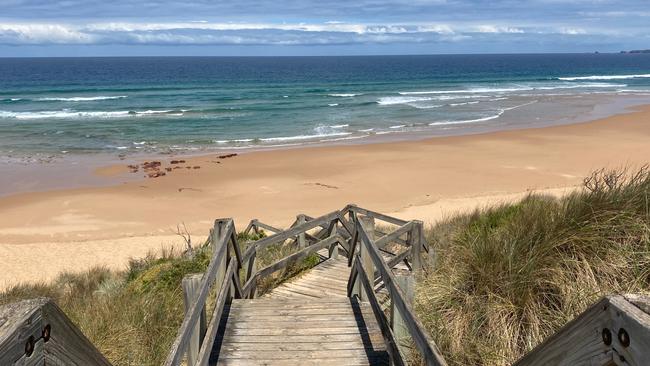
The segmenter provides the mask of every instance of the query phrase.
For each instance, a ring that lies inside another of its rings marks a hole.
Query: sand
[[[580,185],[584,176],[596,169],[639,166],[648,162],[650,155],[650,107],[643,107],[633,112],[581,124],[412,141],[342,146],[326,146],[247,153],[221,160],[215,154],[185,159],[186,163],[172,165],[163,160],[163,167],[183,166],[158,179],[142,178],[144,172],[130,173],[124,164],[108,166],[96,172],[97,176],[123,180],[119,185],[18,194],[0,198],[0,288],[20,282],[49,281],[63,271],[77,271],[100,265],[123,270],[131,258],[137,258],[165,247],[182,247],[184,241],[174,233],[178,224],[184,223],[193,235],[194,244],[204,240],[215,218],[234,217],[237,229],[243,229],[252,217],[280,227],[290,224],[298,213],[320,215],[352,203],[406,219],[419,219],[431,224],[456,213],[495,203],[517,200],[532,190],[560,196]]]

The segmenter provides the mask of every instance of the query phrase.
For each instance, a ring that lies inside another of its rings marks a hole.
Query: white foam
[[[13,118],[21,120],[43,119],[52,118],[60,119],[63,118],[116,118],[136,116],[142,116],[168,113],[173,111],[168,110],[156,111],[157,110],[137,111],[75,111],[66,109],[58,111],[19,112],[0,111],[0,118]],[[176,115],[182,115],[177,113]]]
[[[381,97],[377,102],[378,104],[383,105],[387,105],[404,104],[417,102],[430,101],[434,99],[430,97]]]
[[[491,120],[498,118],[505,112],[504,110],[500,110],[496,115],[475,119],[464,120],[454,121],[445,121],[429,123],[429,126],[447,125],[462,124],[481,122]]]
[[[121,99],[128,97],[123,95],[121,96],[105,96],[83,97],[51,97],[39,98],[35,101],[56,101],[75,102],[98,101],[102,100],[106,100]]]
[[[349,124],[342,124],[338,125],[331,125],[328,127],[335,129],[343,128],[348,127],[349,127]]]
[[[148,110],[144,111],[136,111],[135,114],[143,115],[154,114],[164,114],[174,112],[173,110]],[[179,114],[182,115],[182,113]]]
[[[468,99],[473,98],[471,99],[480,98],[488,98],[491,96],[485,95],[440,95],[442,96],[431,97],[434,99],[442,101],[451,100],[464,99]]]
[[[571,84],[566,84],[555,86],[541,86],[533,88],[533,90],[552,90],[565,89],[588,88],[606,88],[625,87],[628,85],[624,84],[601,83],[586,83],[577,85]]]
[[[452,103],[449,104],[449,106],[459,106],[468,105],[477,104],[481,102],[479,101],[470,101],[470,102]]]
[[[220,144],[233,143],[245,143],[252,142],[255,140],[253,139],[248,138],[246,139],[242,139],[224,140],[215,140],[212,142]]]
[[[439,94],[454,94],[477,93],[489,93],[493,92],[498,93],[518,91],[532,90],[532,87],[515,87],[511,88],[476,88],[460,90],[440,90],[424,91],[402,92],[397,93],[403,95],[416,95]]]
[[[393,129],[400,129],[406,127],[406,125],[402,124],[403,125],[397,125],[391,126],[388,128]]]
[[[456,90],[438,90],[424,91],[402,92],[397,93],[401,95],[424,95],[457,94],[495,93],[506,93],[523,91],[546,90],[566,89],[585,88],[606,88],[623,87],[627,86],[623,84],[605,83],[589,83],[577,84],[565,83],[567,84],[549,85],[525,85],[512,87],[494,88],[475,88]],[[447,99],[454,99],[460,97],[446,96]],[[439,97],[441,101],[446,97]]]
[[[321,140],[324,142],[332,142],[337,141],[352,140],[361,139],[367,137],[366,135],[361,135],[357,136],[352,136],[329,139],[327,139]]]
[[[521,107],[536,103],[539,101],[535,100],[533,101],[511,107],[500,109],[498,111],[495,115],[475,119],[452,121],[444,121],[429,123],[429,126],[449,125],[462,124],[474,123],[487,121],[499,118],[507,111],[513,110]]]
[[[439,108],[444,106],[442,105],[425,105],[409,103],[407,103],[405,104],[409,106],[418,109],[426,109]]]
[[[339,133],[320,134],[310,135],[299,135],[293,136],[277,137],[263,138],[259,140],[265,142],[291,141],[310,140],[329,137],[344,136],[352,135],[348,132],[341,132]]]
[[[328,104],[328,106],[333,107],[340,105],[337,103],[330,103],[332,104]]]
[[[628,74],[626,75],[594,75],[590,76],[568,77],[563,77],[557,78],[560,80],[566,81],[589,80],[620,80],[640,78],[650,78],[650,74]]]
[[[328,94],[328,96],[333,97],[352,97],[357,96],[362,94],[348,93],[336,93],[334,94]]]
[[[6,98],[4,99],[0,99],[0,101],[9,102],[13,102],[22,100],[22,98]]]

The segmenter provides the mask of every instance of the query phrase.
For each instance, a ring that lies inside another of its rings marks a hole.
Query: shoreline
[[[531,126],[506,121],[498,125],[486,124],[474,124],[452,125],[446,129],[417,131],[412,130],[370,135],[358,137],[319,141],[308,141],[269,146],[259,145],[236,147],[205,148],[194,151],[129,153],[131,154],[100,152],[81,154],[53,154],[3,157],[3,163],[0,167],[0,199],[17,194],[118,185],[127,182],[143,180],[128,174],[119,175],[112,172],[110,167],[125,164],[137,164],[146,161],[160,161],[178,159],[195,159],[208,156],[232,153],[242,154],[271,152],[279,150],[297,150],[314,148],[384,144],[410,142],[421,142],[434,139],[484,135],[494,133],[564,126],[577,125],[632,112],[650,103],[648,96],[638,96],[623,96],[607,99],[603,96],[599,103],[593,104],[590,110],[577,115],[569,115],[546,121],[537,121]],[[514,120],[519,121],[525,117],[515,116]]]
[[[178,248],[182,242],[174,233],[177,224],[185,223],[197,244],[204,239],[213,220],[220,217],[233,217],[240,231],[253,217],[275,226],[286,227],[298,213],[320,215],[351,203],[407,219],[421,219],[429,225],[446,216],[499,202],[511,202],[532,191],[559,196],[579,185],[584,177],[597,168],[634,167],[647,163],[650,152],[650,106],[643,106],[629,112],[598,120],[567,125],[513,130],[400,142],[309,147],[245,153],[228,159],[219,159],[213,154],[182,159],[200,169],[178,169],[162,178],[127,180],[115,185],[16,194],[0,198],[0,255],[3,259],[0,288],[22,281],[36,282],[50,280],[63,270],[80,271],[99,264],[115,269],[124,268],[130,257],[142,257],[149,251],[171,246]],[[108,166],[101,177],[120,177],[129,170],[122,164]]]

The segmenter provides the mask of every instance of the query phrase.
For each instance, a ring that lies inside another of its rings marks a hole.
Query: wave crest
[[[629,74],[627,75],[594,75],[588,76],[566,77],[561,77],[557,80],[569,81],[590,80],[622,80],[640,78],[650,78],[650,74]]]
[[[53,101],[74,102],[85,102],[90,101],[111,100],[127,98],[129,96],[121,95],[119,96],[104,96],[82,97],[47,97],[34,99],[37,101]]]

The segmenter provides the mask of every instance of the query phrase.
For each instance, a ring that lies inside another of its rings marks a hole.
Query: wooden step
[[[379,365],[389,364],[382,335],[370,308],[369,304],[345,297],[327,297],[308,299],[295,298],[285,299],[262,298],[251,300],[233,300],[232,304],[224,309],[223,330],[217,338],[211,364],[224,365]]]

